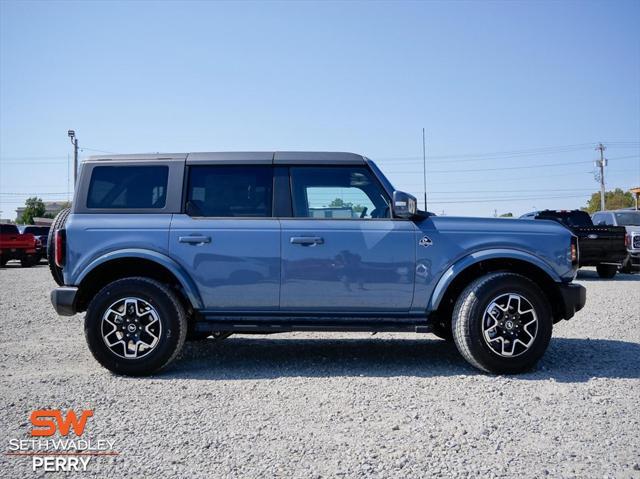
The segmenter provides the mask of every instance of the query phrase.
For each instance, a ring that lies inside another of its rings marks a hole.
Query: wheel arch
[[[441,277],[434,290],[429,308],[430,314],[438,318],[445,318],[450,319],[455,301],[466,286],[476,279],[491,272],[504,271],[519,274],[529,279],[538,285],[549,299],[555,323],[561,319],[564,313],[562,305],[563,301],[559,286],[561,279],[558,274],[541,260],[532,255],[519,251],[497,250],[481,254],[469,255],[451,266]]]
[[[82,270],[74,283],[78,286],[77,311],[84,311],[92,297],[103,287],[107,284],[118,279],[131,276],[142,276],[151,278],[171,286],[178,292],[186,309],[203,309],[203,304],[198,289],[192,280],[179,264],[164,254],[152,251],[128,249],[112,252],[95,259]]]

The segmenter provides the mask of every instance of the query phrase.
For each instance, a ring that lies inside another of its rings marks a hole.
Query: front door
[[[232,311],[253,310],[276,311],[279,306],[280,276],[280,229],[278,220],[272,218],[273,169],[270,165],[222,166],[198,164],[188,167],[188,183],[185,201],[185,213],[174,215],[170,233],[170,253],[192,276],[200,292],[206,309],[212,311]]]
[[[282,280],[280,306],[282,311],[331,312],[396,313],[408,311],[413,300],[415,261],[415,226],[411,221],[391,219],[390,200],[376,179],[365,166],[291,166],[290,181],[292,192],[293,219],[281,219],[282,235]]]

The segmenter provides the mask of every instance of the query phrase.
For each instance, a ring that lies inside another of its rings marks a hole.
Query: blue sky
[[[117,152],[248,150],[335,150],[360,152],[376,160],[397,187],[422,197],[421,127],[427,130],[429,209],[439,213],[487,216],[508,211],[520,214],[535,208],[571,208],[581,206],[598,186],[593,177],[594,144],[602,140],[608,147],[607,187],[640,186],[640,1],[521,2],[325,2],[321,3],[181,2],[32,2],[0,1],[0,217],[11,217],[29,193],[48,199],[65,199],[68,186],[67,156],[72,149],[65,132],[76,128],[81,147]]]

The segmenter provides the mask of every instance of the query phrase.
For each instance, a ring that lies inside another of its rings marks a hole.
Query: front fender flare
[[[81,284],[88,274],[97,267],[110,261],[121,259],[139,258],[155,262],[168,270],[177,278],[194,309],[204,309],[203,303],[197,287],[190,277],[178,263],[166,255],[156,251],[141,249],[122,249],[107,253],[98,257],[93,260],[86,266],[82,270],[75,280],[75,284]]]
[[[559,283],[562,281],[559,275],[542,259],[530,253],[520,250],[508,249],[490,249],[474,252],[459,259],[444,272],[438,281],[433,291],[429,305],[428,310],[433,311],[437,309],[448,288],[458,275],[463,271],[477,263],[492,259],[514,259],[530,263],[543,271],[555,282]]]

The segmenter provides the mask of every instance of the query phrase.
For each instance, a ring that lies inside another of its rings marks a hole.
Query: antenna
[[[424,208],[425,213],[427,210],[427,199],[426,176],[426,147],[425,132],[425,128],[422,129],[423,163],[423,174]]]

